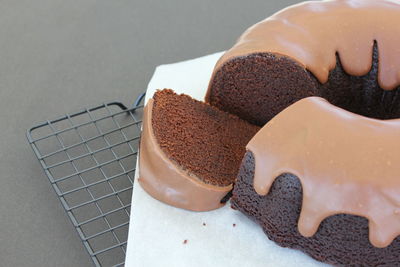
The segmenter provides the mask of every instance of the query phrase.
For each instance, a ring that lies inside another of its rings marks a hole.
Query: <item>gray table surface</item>
[[[145,89],[154,69],[158,65],[197,57],[229,48],[240,34],[249,26],[288,5],[299,1],[290,0],[280,1],[207,0],[137,1],[82,0],[78,1],[48,0],[8,0],[0,2],[0,157],[0,266],[92,266],[91,261],[67,217],[25,138],[25,131],[39,122],[85,107],[116,99],[129,105]]]

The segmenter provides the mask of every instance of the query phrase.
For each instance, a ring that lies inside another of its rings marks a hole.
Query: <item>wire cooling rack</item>
[[[131,205],[131,198],[141,130],[141,122],[143,106],[138,106],[145,94],[141,94],[131,109],[119,102],[105,103],[96,107],[84,109],[76,113],[68,114],[56,119],[44,122],[27,130],[27,137],[30,144],[43,169],[90,256],[96,266],[123,266],[125,258]]]

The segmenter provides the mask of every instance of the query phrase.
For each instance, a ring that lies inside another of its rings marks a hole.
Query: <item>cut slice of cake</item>
[[[140,160],[139,181],[144,190],[157,199],[168,204],[185,209],[196,211],[206,211],[221,207],[228,198],[235,180],[243,157],[245,153],[245,146],[260,128],[242,120],[235,116],[219,110],[205,103],[193,99],[186,95],[178,95],[169,89],[156,92],[146,105],[143,121],[143,130],[140,151]]]

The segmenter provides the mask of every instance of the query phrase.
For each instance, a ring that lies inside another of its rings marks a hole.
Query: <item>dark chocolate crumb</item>
[[[160,147],[170,160],[174,161],[177,165],[199,178],[203,183],[218,186],[227,186],[232,184],[236,178],[242,159],[246,151],[245,146],[260,128],[207,104],[193,99],[186,95],[178,95],[169,89],[165,89],[156,93],[153,98],[154,102],[152,116],[152,125],[155,137]],[[230,195],[228,193],[224,201],[229,199]]]
[[[187,244],[188,240],[186,238],[183,242],[183,244]]]

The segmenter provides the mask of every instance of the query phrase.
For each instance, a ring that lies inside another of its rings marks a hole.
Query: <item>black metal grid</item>
[[[139,106],[144,94],[136,100],[133,108],[129,109],[121,103],[117,102],[107,103],[75,113],[66,115],[54,120],[44,122],[28,130],[27,134],[28,140],[43,169],[90,256],[96,266],[124,266],[128,233],[132,191],[141,130],[141,122],[143,106]]]

